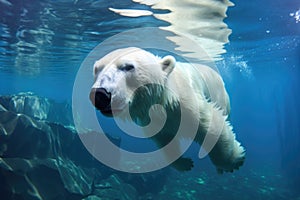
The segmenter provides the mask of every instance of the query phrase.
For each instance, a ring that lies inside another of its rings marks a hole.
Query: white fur
[[[227,118],[230,112],[230,107],[229,98],[225,89],[223,81],[219,74],[210,68],[205,66],[198,68],[194,68],[189,64],[176,62],[173,56],[167,56],[163,58],[159,58],[148,52],[138,48],[131,47],[117,50],[110,53],[95,63],[94,70],[95,81],[93,88],[101,87],[112,93],[112,110],[121,110],[130,105],[133,109],[133,118],[142,123],[147,120],[149,105],[158,103],[164,107],[172,110],[176,110],[179,104],[179,95],[180,97],[180,105],[184,107],[184,114],[192,127],[195,125],[199,128],[196,136],[194,140],[201,145],[205,136],[218,137],[221,129],[220,137],[213,148],[208,154],[219,172],[228,171],[232,171],[239,168],[243,163],[245,156],[245,150],[236,139],[231,126]],[[153,83],[164,86],[159,88],[151,87],[146,89],[138,95],[134,92],[137,88],[149,83]],[[171,122],[163,130],[163,134],[169,135],[176,133]],[[123,71],[121,67],[127,63],[134,65],[134,70],[128,71]],[[155,113],[153,123],[160,121],[160,117],[165,117],[166,113]],[[156,143],[160,144],[160,137],[154,138]],[[181,144],[178,140],[178,152]],[[189,95],[193,92],[196,96]],[[119,115],[122,119],[122,111]]]

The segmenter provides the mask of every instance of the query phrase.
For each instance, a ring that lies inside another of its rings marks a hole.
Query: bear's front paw
[[[176,170],[181,171],[189,171],[193,168],[194,164],[193,165],[193,160],[189,158],[185,158],[181,157],[180,158],[176,160],[176,161],[172,163],[172,165]]]

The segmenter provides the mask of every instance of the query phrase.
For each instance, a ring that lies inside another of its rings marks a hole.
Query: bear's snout
[[[92,88],[92,89],[90,93],[90,99],[94,106],[104,114],[106,115],[110,115],[112,114],[111,105],[111,93],[109,92],[104,88]]]

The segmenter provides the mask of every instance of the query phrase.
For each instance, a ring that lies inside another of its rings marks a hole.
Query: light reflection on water
[[[93,49],[99,43],[109,36],[127,29],[128,24],[127,19],[121,19],[107,9],[110,4],[113,6],[115,2],[85,1],[56,1],[46,0],[33,2],[25,0],[26,1],[0,1],[0,62],[10,69],[6,69],[8,71],[33,75],[39,74],[48,67],[60,65],[60,71],[67,70],[74,65],[78,66],[85,55]],[[131,20],[131,27],[137,26],[143,20]],[[150,21],[149,26],[154,26],[154,19],[147,20]]]
[[[8,71],[31,75],[38,75],[43,71],[52,70],[53,65],[60,65],[60,71],[68,71],[71,66],[79,66],[84,57],[98,44],[109,37],[126,30],[141,27],[161,27],[166,30],[172,32],[180,26],[182,26],[181,31],[197,41],[200,44],[207,47],[206,51],[214,58],[219,58],[224,51],[223,45],[228,42],[228,36],[231,32],[222,21],[226,15],[226,9],[229,4],[219,2],[218,6],[211,3],[211,6],[206,6],[207,0],[203,0],[193,6],[188,7],[190,11],[189,15],[185,15],[179,3],[175,2],[171,4],[167,2],[153,6],[156,15],[137,18],[130,18],[117,15],[108,9],[110,7],[129,8],[151,10],[149,6],[131,2],[131,1],[95,1],[91,0],[83,1],[59,0],[60,1],[45,0],[34,2],[27,0],[22,1],[12,0],[10,1],[0,1],[1,10],[0,17],[0,50],[1,54],[0,59],[1,63],[9,67]],[[193,48],[185,45],[179,37],[171,37],[167,39],[175,43],[182,52],[186,52],[189,56],[200,57],[202,55],[194,55]],[[207,17],[208,13],[213,13],[214,8],[217,14]],[[196,5],[202,12],[197,13]]]

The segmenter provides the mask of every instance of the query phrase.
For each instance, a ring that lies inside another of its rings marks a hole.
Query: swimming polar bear
[[[95,62],[93,71],[94,75],[94,82],[90,94],[90,99],[93,105],[105,116],[113,116],[123,118],[128,118],[128,115],[124,115],[126,108],[130,110],[130,117],[137,123],[142,126],[152,123],[160,123],[162,117],[167,117],[165,124],[159,132],[151,137],[159,147],[163,147],[175,138],[176,131],[180,122],[180,116],[184,116],[189,126],[197,126],[196,135],[192,139],[200,145],[204,142],[205,138],[216,138],[215,142],[213,147],[207,149],[210,158],[219,173],[228,172],[232,172],[237,169],[244,163],[245,155],[245,150],[236,139],[235,135],[228,120],[230,109],[229,97],[225,89],[223,81],[219,74],[212,69],[206,66],[201,66],[196,69],[192,67],[187,63],[176,62],[175,58],[169,55],[162,58],[155,56],[151,53],[142,49],[134,47],[130,47],[113,51],[99,60]],[[193,167],[193,161],[189,158],[181,157],[171,164],[177,169],[182,171],[189,170]],[[148,112],[153,104],[160,104],[164,109],[166,113],[158,112],[149,117]],[[175,152],[180,150],[180,141],[177,141],[177,147],[172,149],[173,152],[166,152],[166,157]],[[192,137],[187,133],[186,138]]]

